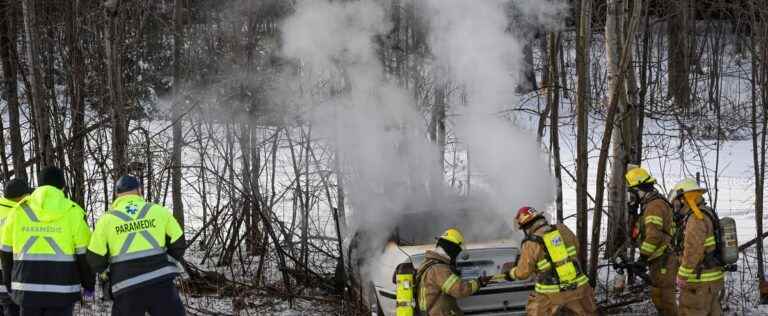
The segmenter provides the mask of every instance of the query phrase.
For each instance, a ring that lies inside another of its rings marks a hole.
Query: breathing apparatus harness
[[[521,228],[525,230],[525,237],[522,242],[522,244],[529,241],[539,244],[544,251],[544,258],[552,268],[547,271],[542,271],[537,278],[539,283],[549,285],[559,285],[561,289],[566,291],[576,289],[579,285],[574,281],[582,272],[577,261],[573,260],[565,252],[565,258],[554,258],[559,260],[555,261],[550,252],[552,242],[545,241],[545,237],[549,238],[550,234],[555,233],[554,238],[558,238],[562,244],[562,248],[565,249],[565,244],[556,226],[548,224],[544,224],[538,228],[545,228],[544,237],[536,235],[532,232],[528,234],[528,229],[539,221],[537,220]]]

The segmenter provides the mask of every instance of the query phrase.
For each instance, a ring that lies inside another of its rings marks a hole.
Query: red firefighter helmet
[[[519,227],[523,227],[533,222],[538,219],[543,218],[542,214],[532,207],[525,206],[518,209],[516,217],[516,220],[519,226]]]

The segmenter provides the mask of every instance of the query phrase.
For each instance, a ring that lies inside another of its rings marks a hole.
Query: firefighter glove
[[[679,289],[685,287],[687,285],[687,281],[684,279],[678,276],[676,279],[676,284],[678,288]]]
[[[490,282],[491,284],[492,277],[488,276],[483,276],[478,278],[478,282],[481,288],[482,287],[486,287]]]
[[[639,257],[638,263],[644,265],[648,266],[648,256],[646,255],[642,255],[642,253]]]
[[[635,274],[646,274],[648,270],[648,267],[647,262],[643,261],[639,261],[632,264],[632,272]]]
[[[500,273],[498,273],[493,276],[491,280],[491,283],[501,283],[509,280],[508,274]]]
[[[515,267],[515,264],[511,262],[506,262],[508,263],[504,263],[501,269],[501,273],[505,274],[509,274],[511,270]]]

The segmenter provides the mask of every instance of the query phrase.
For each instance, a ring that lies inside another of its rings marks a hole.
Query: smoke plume
[[[535,31],[535,26],[552,25],[564,9],[563,5],[556,2],[532,0],[510,2],[503,0],[469,1],[461,0],[427,0],[422,2],[423,15],[429,19],[430,27],[429,43],[438,63],[447,73],[450,80],[463,86],[467,92],[467,106],[455,106],[454,110],[459,114],[455,122],[455,132],[460,140],[467,145],[472,158],[471,163],[482,173],[495,208],[510,214],[518,207],[525,205],[544,208],[550,204],[554,195],[554,182],[544,156],[531,134],[512,125],[502,113],[518,101],[514,91],[522,68],[524,40],[518,38]]]
[[[306,109],[306,117],[312,124],[315,133],[334,146],[343,164],[353,226],[364,233],[366,249],[374,249],[388,238],[397,226],[408,231],[400,233],[434,236],[449,226],[461,226],[470,241],[511,235],[512,226],[498,219],[504,219],[511,223],[513,209],[525,204],[540,207],[549,206],[553,196],[553,184],[546,158],[531,135],[515,126],[498,114],[515,103],[514,89],[522,54],[520,42],[507,30],[510,24],[506,1],[428,0],[419,5],[419,11],[430,26],[430,46],[440,68],[445,69],[446,79],[461,85],[467,91],[467,105],[462,105],[451,98],[449,107],[458,115],[452,128],[470,153],[472,168],[482,175],[483,190],[473,190],[471,198],[460,196],[444,184],[442,170],[437,158],[437,147],[426,139],[424,121],[411,94],[386,78],[374,38],[389,32],[391,25],[381,0],[337,1],[298,1],[295,13],[282,24],[283,55],[301,62],[299,73],[286,79],[286,86],[300,82],[296,86],[277,93],[282,102],[302,103]],[[540,19],[548,16],[537,1],[526,0],[538,8],[527,8]],[[423,223],[418,214],[430,216]]]

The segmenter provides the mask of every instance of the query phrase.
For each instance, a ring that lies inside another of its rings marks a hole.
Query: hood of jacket
[[[43,222],[50,222],[58,220],[68,214],[72,209],[73,202],[66,197],[63,191],[52,186],[42,186],[34,190],[34,192],[23,200],[22,203],[27,203],[36,215],[37,219]]]

